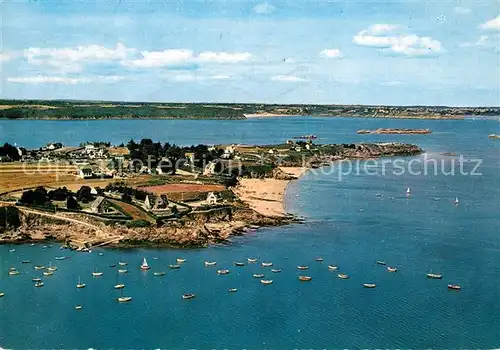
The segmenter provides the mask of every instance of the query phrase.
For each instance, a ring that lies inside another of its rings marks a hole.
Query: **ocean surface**
[[[6,348],[244,348],[248,349],[339,348],[499,348],[500,342],[500,141],[488,139],[487,134],[500,132],[499,119],[468,119],[459,121],[300,118],[284,118],[240,121],[51,121],[0,121],[1,140],[35,148],[56,140],[72,146],[91,139],[118,143],[145,137],[182,144],[213,143],[248,143],[271,144],[302,134],[317,134],[318,142],[339,143],[400,141],[419,144],[428,153],[416,157],[387,159],[383,162],[338,163],[333,166],[310,171],[289,186],[286,197],[287,210],[307,219],[304,224],[260,229],[243,237],[234,237],[231,244],[191,250],[163,249],[96,249],[90,254],[61,250],[55,241],[51,246],[36,245],[0,246],[0,292],[6,293],[0,300],[0,346]],[[357,129],[375,129],[380,127],[432,128],[432,135],[356,135]],[[53,276],[44,278],[44,288],[34,288],[30,278],[38,274],[33,265],[51,263],[59,268]],[[134,297],[129,304],[120,304],[114,300],[122,293],[112,288],[117,283],[127,284],[122,295]],[[119,276],[111,264],[127,260],[129,273]],[[343,281],[326,267],[334,263],[351,278]],[[270,260],[283,272],[273,273],[259,264]],[[274,284],[262,285],[252,273],[264,273]],[[174,264],[177,257],[187,258],[179,270],[168,270],[168,264]],[[232,262],[258,257],[258,263],[237,267]],[[153,268],[145,273],[138,268],[144,256]],[[398,272],[389,274],[377,259],[398,268]],[[430,280],[425,277],[430,271],[444,275],[442,280]],[[462,291],[448,291],[447,283],[461,284]],[[299,282],[297,275],[311,275],[312,282]],[[9,267],[18,267],[21,275],[8,276]],[[197,294],[195,299],[183,300],[180,295],[190,292]],[[217,260],[217,267],[204,267],[204,260]],[[79,277],[88,285],[79,291],[75,286]],[[231,274],[218,276],[216,269],[230,268]],[[362,283],[377,283],[376,289],[363,288]],[[298,272],[296,265],[308,265],[310,270]],[[101,278],[91,277],[94,270],[105,272]],[[166,271],[165,277],[153,276],[154,271]],[[62,261],[54,260],[61,254],[70,258]],[[78,303],[84,306],[79,312],[73,308]],[[228,288],[239,288],[237,293],[228,293]],[[461,170],[459,162],[460,155],[465,159]],[[407,187],[411,188],[411,197],[405,194]],[[452,204],[457,196],[461,204]],[[324,262],[314,261],[320,255]],[[20,264],[28,259],[32,264]]]

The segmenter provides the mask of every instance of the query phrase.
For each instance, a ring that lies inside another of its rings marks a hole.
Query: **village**
[[[413,155],[422,151],[417,146],[395,143],[371,144],[315,144],[311,136],[307,135],[274,145],[201,145],[186,147],[158,143],[146,138],[136,143],[133,139],[126,145],[113,146],[108,143],[87,143],[73,148],[54,142],[36,150],[27,150],[10,146],[10,162],[0,162],[0,202],[6,211],[3,230],[9,230],[15,235],[5,239],[32,239],[35,231],[42,237],[48,236],[63,240],[75,234],[73,230],[63,229],[66,224],[77,224],[94,230],[78,240],[80,246],[102,244],[115,241],[140,244],[146,242],[199,245],[227,238],[232,234],[253,226],[279,224],[293,220],[284,210],[284,193],[288,182],[299,177],[306,168],[317,168],[342,159],[363,159],[388,155]],[[30,216],[43,216],[46,225],[42,225]],[[52,221],[63,225],[55,230]],[[15,218],[23,215],[29,219],[24,220]],[[7,217],[11,217],[13,224],[9,224]],[[16,225],[25,229],[16,231]],[[154,238],[147,236],[156,231]]]

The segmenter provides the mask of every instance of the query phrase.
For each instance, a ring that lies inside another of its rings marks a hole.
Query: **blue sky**
[[[4,0],[0,5],[2,25],[1,48],[1,98],[30,99],[73,99],[176,102],[234,102],[287,103],[500,106],[500,1],[313,1],[164,1],[20,1]]]

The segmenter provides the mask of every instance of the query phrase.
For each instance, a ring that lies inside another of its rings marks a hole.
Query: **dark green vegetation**
[[[57,100],[53,101],[35,100],[0,100],[0,106],[9,106],[10,108],[0,108],[0,118],[15,119],[19,118],[28,119],[131,119],[165,118],[184,119],[245,119],[245,114],[307,115],[314,116],[370,117],[389,118],[406,118],[459,119],[466,115],[487,116],[500,114],[500,107],[457,107],[435,106],[387,106],[341,105],[290,105],[268,104],[204,103],[160,103],[126,102],[84,101],[73,101]]]

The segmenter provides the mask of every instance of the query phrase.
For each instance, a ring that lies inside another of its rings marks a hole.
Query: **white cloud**
[[[234,53],[222,52],[202,52],[196,55],[191,50],[183,49],[169,49],[162,51],[142,51],[141,53],[142,57],[137,59],[123,61],[124,65],[135,67],[149,68],[192,63],[209,63],[230,64],[243,62],[251,59],[252,55],[247,52],[238,52]]]
[[[272,13],[276,9],[275,6],[272,5],[268,3],[259,3],[261,4],[257,4],[253,9],[253,12],[257,14],[268,14]]]
[[[479,37],[477,41],[473,42],[466,42],[459,44],[460,47],[467,48],[473,47],[481,49],[496,49],[496,51],[498,51],[500,47],[500,34],[495,34],[491,35],[483,35]]]
[[[246,61],[252,58],[251,54],[247,52],[236,53],[218,52],[202,52],[197,56],[197,61],[203,62],[224,63],[237,63],[241,62]]]
[[[94,82],[113,82],[122,80],[125,78],[122,76],[106,76],[84,77],[75,77],[53,76],[40,76],[24,77],[10,77],[6,80],[11,83],[32,84],[45,84],[49,83],[58,84],[82,84]]]
[[[271,78],[271,80],[275,81],[284,82],[300,82],[307,81],[307,80],[296,76],[284,75],[279,75]]]
[[[414,34],[405,34],[400,31],[396,32],[394,31],[401,28],[399,26],[386,24],[375,24],[369,28],[361,31],[353,37],[353,42],[359,45],[379,48],[385,51],[390,51],[394,53],[409,56],[421,56],[440,53],[445,51],[440,42],[429,37],[421,37]]]
[[[471,9],[459,6],[455,6],[457,7],[454,7],[454,12],[455,14],[464,15],[469,14],[471,13]]]
[[[53,61],[62,63],[67,62],[97,61],[124,60],[133,49],[127,49],[123,44],[118,43],[116,47],[111,49],[97,45],[79,46],[75,48],[31,48],[24,50],[24,55],[29,62],[42,64],[46,61]]]
[[[226,80],[231,79],[231,76],[225,75],[214,75],[216,76],[211,76],[210,79],[219,80]]]
[[[185,62],[193,58],[193,53],[191,50],[179,49],[181,50],[173,49],[167,49],[169,50],[157,51],[141,51],[142,58],[132,60],[128,60],[124,61],[124,64],[129,66],[146,68],[157,67],[165,66],[173,64],[177,64]]]
[[[479,27],[484,30],[500,30],[500,15],[495,18],[490,20],[485,23],[480,25]]]
[[[381,82],[380,85],[385,86],[398,86],[403,85],[405,84],[401,81],[384,81],[386,82]]]
[[[218,80],[227,80],[232,78],[231,76],[225,75],[214,75],[210,76],[187,73],[185,74],[169,74],[164,76],[166,79],[178,82],[188,82],[197,81]]]
[[[326,49],[320,52],[320,56],[327,58],[341,58],[342,56],[342,54],[340,50],[338,49]]]

